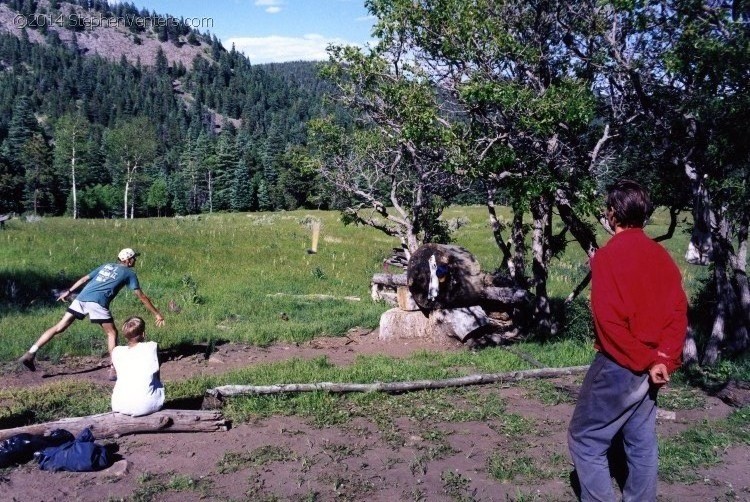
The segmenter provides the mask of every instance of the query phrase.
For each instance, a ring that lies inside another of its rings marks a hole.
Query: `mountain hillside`
[[[155,65],[158,48],[162,49],[170,65],[181,64],[189,68],[196,57],[212,59],[212,39],[191,28],[176,18],[138,10],[127,4],[118,4],[111,6],[105,1],[81,1],[86,7],[73,3],[43,0],[36,1],[22,0],[0,0],[0,32],[22,37],[27,36],[32,43],[52,45],[56,37],[67,45],[77,47],[82,54],[97,55],[112,61],[119,61],[124,56],[130,63],[151,66]],[[168,27],[172,30],[171,35],[166,31]],[[194,20],[198,25],[200,20]]]
[[[307,205],[318,207],[326,205],[325,191],[299,161],[305,149],[308,120],[340,111],[331,109],[325,97],[331,86],[318,78],[314,62],[256,66],[234,49],[226,50],[216,38],[201,34],[169,16],[137,11],[126,3],[109,5],[101,0],[70,2],[41,0],[0,0],[0,111],[0,212],[114,217],[196,213],[220,210],[231,211],[289,209]],[[136,25],[91,28],[85,20],[129,18],[176,20],[141,28]]]

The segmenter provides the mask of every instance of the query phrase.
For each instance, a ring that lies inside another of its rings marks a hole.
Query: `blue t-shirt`
[[[132,290],[140,289],[139,283],[135,272],[130,268],[120,263],[108,263],[99,267],[88,274],[91,279],[85,286],[76,299],[82,302],[94,302],[108,309],[111,301],[126,283],[128,288]]]

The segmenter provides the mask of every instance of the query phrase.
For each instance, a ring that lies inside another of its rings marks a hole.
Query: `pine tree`
[[[0,154],[0,213],[21,212],[23,207],[22,202],[21,195],[23,191],[24,183],[23,171],[18,163],[14,163],[9,161]]]
[[[21,149],[25,171],[24,204],[26,209],[36,215],[40,213],[54,212],[56,181],[50,161],[51,157],[48,145],[40,133],[35,133]]]
[[[257,179],[257,205],[259,210],[264,211],[270,211],[274,209],[274,204],[270,192],[269,186],[265,178],[259,176],[255,179]]]
[[[155,58],[155,64],[154,68],[157,75],[164,75],[169,73],[169,63],[167,58],[161,46],[158,46]]]
[[[231,208],[235,211],[246,211],[251,209],[253,205],[253,188],[247,166],[244,162],[240,162],[236,168],[232,187]]]
[[[12,162],[17,162],[19,160],[23,146],[32,138],[34,134],[40,132],[40,128],[27,98],[21,97],[17,102],[13,109],[13,113],[8,130],[8,135],[3,146],[3,152],[6,158]]]

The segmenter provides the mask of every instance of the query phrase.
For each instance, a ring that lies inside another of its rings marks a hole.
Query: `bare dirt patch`
[[[276,416],[248,424],[238,424],[227,432],[211,433],[137,435],[116,439],[121,460],[108,470],[95,473],[51,473],[40,471],[34,463],[0,471],[1,500],[26,501],[74,500],[157,500],[185,502],[195,500],[354,500],[389,501],[404,500],[561,501],[575,499],[568,477],[570,470],[565,436],[573,405],[568,403],[552,405],[540,403],[526,386],[491,385],[467,389],[465,394],[445,394],[459,407],[474,399],[500,398],[513,419],[499,415],[480,421],[447,422],[418,420],[407,416],[392,416],[385,425],[365,417],[352,420],[341,426],[318,427],[299,417]],[[238,367],[293,358],[327,357],[334,364],[351,364],[359,354],[384,354],[400,358],[419,350],[440,351],[457,349],[453,346],[414,340],[383,344],[368,330],[353,330],[348,337],[318,339],[301,345],[276,345],[264,348],[225,344],[211,348],[197,346],[168,354],[162,368],[162,378],[168,381],[200,374],[219,374]],[[700,482],[691,484],[659,483],[661,501],[750,500],[750,452],[746,447],[726,450],[723,465],[700,471]],[[33,386],[60,379],[106,379],[106,370],[97,366],[103,361],[95,358],[64,359],[58,364],[42,361],[36,374],[5,371],[1,387]],[[725,418],[732,410],[718,399],[708,397],[704,409],[677,412],[677,420],[658,423],[660,435],[676,434],[697,423]],[[580,381],[567,376],[551,382],[560,389],[575,389]]]

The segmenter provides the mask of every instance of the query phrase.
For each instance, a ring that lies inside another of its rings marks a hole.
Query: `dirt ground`
[[[479,422],[433,423],[427,432],[421,423],[406,417],[392,417],[392,429],[387,433],[367,419],[357,419],[341,427],[318,428],[297,417],[274,417],[249,424],[238,424],[226,432],[134,435],[116,439],[120,459],[108,470],[92,473],[48,473],[32,463],[0,471],[0,501],[58,501],[149,500],[186,502],[195,500],[322,501],[336,500],[399,501],[561,501],[576,500],[568,478],[557,475],[530,480],[521,475],[506,483],[489,476],[488,461],[492,457],[510,465],[517,461],[568,468],[565,431],[573,409],[572,404],[545,405],[532,398],[524,386],[492,385],[476,388],[476,392],[493,394],[503,399],[507,409],[529,420],[535,427],[521,445],[516,443],[518,436],[506,433],[500,418]],[[218,346],[208,358],[204,346],[166,355],[161,378],[166,381],[202,374],[218,374],[237,367],[292,358],[310,358],[326,355],[333,364],[351,364],[359,354],[384,354],[400,358],[423,348],[432,351],[465,350],[450,344],[438,345],[420,341],[379,342],[375,331],[354,330],[345,338],[322,338],[303,345],[280,345],[264,348],[227,344]],[[690,484],[659,483],[659,501],[703,501],[750,500],[750,448],[731,448],[723,453],[724,462],[716,467],[699,471],[701,482]],[[71,358],[54,365],[43,360],[35,374],[6,369],[0,382],[2,388],[38,385],[55,380],[70,379],[106,380],[106,370],[94,358]],[[732,408],[709,396],[704,409],[677,412],[676,420],[659,421],[658,431],[661,436],[679,433],[694,424],[724,418]],[[565,376],[552,382],[561,388],[576,389],[581,379]]]

